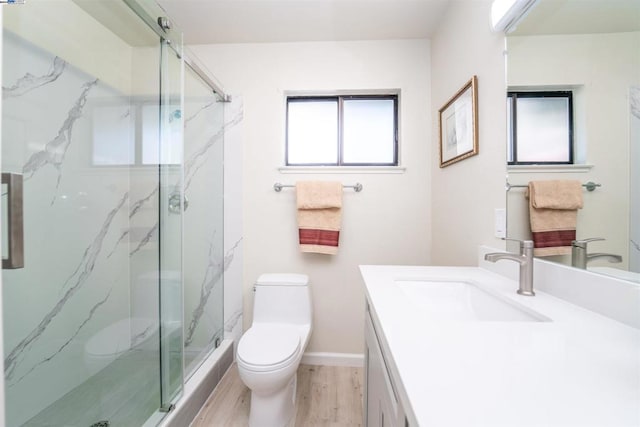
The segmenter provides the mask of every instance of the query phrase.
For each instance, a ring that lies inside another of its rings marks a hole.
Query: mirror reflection
[[[509,118],[508,141],[508,182],[512,187],[507,190],[508,238],[531,239],[535,233],[537,247],[547,244],[555,250],[537,250],[537,255],[549,260],[640,283],[640,2],[636,0],[541,0],[507,37],[507,102]],[[571,236],[571,220],[556,218],[534,218],[537,213],[550,211],[549,202],[562,212],[568,206],[577,212],[573,221],[576,237]],[[529,198],[529,182],[559,180],[570,187],[545,193],[545,183]],[[579,192],[580,203],[572,199],[575,194],[564,190]],[[575,180],[584,185],[577,190]],[[529,206],[537,200],[537,209]]]

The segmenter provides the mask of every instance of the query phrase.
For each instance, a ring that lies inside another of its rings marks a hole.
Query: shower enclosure
[[[154,2],[75,0],[34,1],[5,7],[3,20],[2,143],[2,213],[4,370],[7,426],[135,426],[157,423],[181,396],[184,381],[222,339],[223,206],[222,181],[224,103],[185,61],[181,37]]]

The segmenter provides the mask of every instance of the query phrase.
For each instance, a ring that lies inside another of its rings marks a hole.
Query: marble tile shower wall
[[[121,141],[128,147],[133,134],[130,99],[64,61],[5,31],[4,52],[3,77],[3,171],[23,173],[24,181],[25,269],[4,271],[4,309],[5,369],[8,425],[19,425],[84,381],[97,369],[87,361],[85,344],[100,330],[130,316],[130,258],[145,245],[144,238],[134,242],[124,236],[130,232],[130,220],[141,202],[130,191],[129,168],[100,167],[100,142]]]

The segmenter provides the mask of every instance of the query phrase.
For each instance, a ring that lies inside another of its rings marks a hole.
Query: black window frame
[[[347,95],[317,96],[287,96],[286,100],[285,159],[285,166],[333,166],[340,167],[363,166],[398,166],[398,124],[399,120],[398,113],[398,94],[383,94],[381,95]],[[394,131],[393,134],[393,161],[384,163],[347,163],[343,161],[344,155],[343,135],[344,123],[344,100],[367,100],[369,99],[380,100],[392,100],[394,105],[393,120]],[[325,163],[289,163],[289,106],[291,102],[317,102],[319,101],[337,101],[337,130],[338,155],[337,162]]]
[[[509,127],[510,133],[508,142],[511,146],[512,160],[508,160],[508,165],[559,165],[574,164],[575,158],[574,129],[573,104],[573,91],[508,91],[507,95],[507,99],[510,103],[511,111]],[[568,102],[568,149],[569,157],[568,161],[518,161],[517,154],[517,98],[565,98]]]

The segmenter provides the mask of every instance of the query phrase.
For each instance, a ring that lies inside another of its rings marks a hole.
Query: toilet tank
[[[253,318],[253,322],[273,323],[306,324],[311,325],[312,314],[310,294],[308,283],[308,276],[300,274],[263,274],[257,280],[255,284]]]

